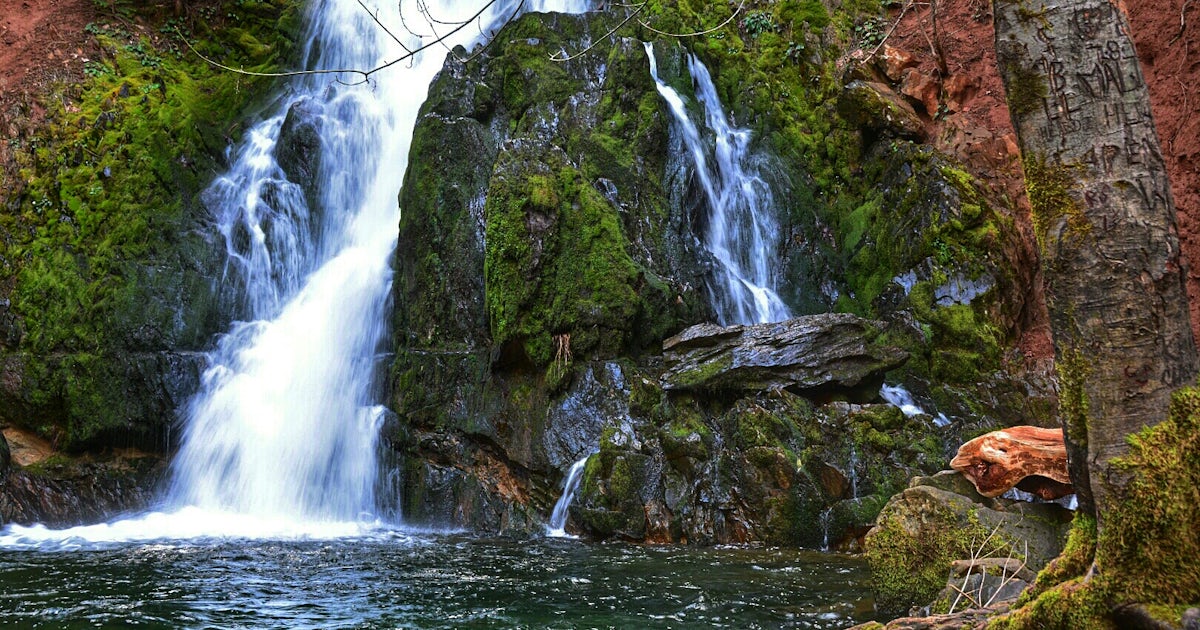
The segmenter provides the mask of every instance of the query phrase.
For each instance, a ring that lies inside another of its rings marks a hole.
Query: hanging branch
[[[499,0],[487,0],[479,10],[469,18],[454,24],[454,28],[431,41],[410,49],[402,43],[400,45],[406,52],[392,60],[366,70],[355,68],[319,69],[278,72],[261,72],[232,67],[213,60],[198,51],[186,37],[176,27],[175,32],[190,50],[201,59],[210,65],[223,70],[247,76],[276,78],[312,75],[336,74],[348,74],[361,76],[362,82],[367,82],[371,75],[412,58],[426,49],[439,45],[444,45],[445,40],[459,32],[478,19]],[[385,32],[399,43],[399,39],[385,27],[360,0],[360,5]],[[501,27],[506,26],[518,15],[524,4],[522,0],[514,11],[505,20]]]
[[[557,62],[564,62],[573,60],[589,52],[631,21],[646,8],[647,2],[633,5],[622,5],[628,8],[634,8],[634,11],[595,42],[577,53],[570,55],[563,51],[550,55],[551,60]],[[690,33],[671,33],[654,28],[641,19],[637,21],[640,26],[658,35],[676,38],[694,37],[708,34],[719,30],[729,24],[741,13],[744,8],[746,0],[741,0],[738,6],[728,18],[716,26],[711,28]]]

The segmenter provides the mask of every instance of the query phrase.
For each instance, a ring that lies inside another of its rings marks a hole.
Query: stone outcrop
[[[1035,494],[1046,501],[1074,493],[1067,467],[1067,456],[1063,433],[1060,429],[1048,429],[1026,426],[1017,426],[983,435],[962,445],[949,465],[969,479],[984,497],[996,497],[1014,487]]]
[[[27,525],[38,523],[51,527],[65,527],[108,520],[120,514],[145,509],[155,497],[154,490],[164,474],[165,466],[162,460],[151,456],[129,459],[111,459],[103,462],[69,461],[54,463],[46,462],[25,468],[13,468],[6,477],[0,474],[0,526],[11,523]]]
[[[787,108],[755,102],[755,93],[727,89],[747,59],[699,49],[737,126],[754,120],[753,141],[777,199],[789,199],[779,207],[781,296],[796,314],[854,311],[874,318],[826,314],[762,327],[687,327],[715,319],[704,294],[713,262],[698,244],[708,216],[666,108],[651,79],[645,47],[637,39],[610,35],[613,16],[530,14],[505,27],[488,48],[467,62],[451,57],[433,83],[416,126],[403,192],[394,288],[396,356],[391,373],[392,406],[398,417],[387,437],[404,467],[398,478],[406,520],[517,534],[539,531],[573,462],[591,453],[566,527],[596,538],[699,543],[756,541],[855,548],[886,500],[912,477],[945,468],[945,440],[958,442],[957,433],[1044,413],[1037,392],[1000,372],[1002,332],[1016,320],[1008,229],[967,174],[939,154],[913,142],[920,129],[911,106],[867,76],[840,98],[835,91],[808,94],[811,76],[795,79]],[[812,122],[836,122],[826,145],[856,144],[846,172],[853,187],[815,193],[815,173],[829,171],[792,142],[818,132],[783,111],[812,108]],[[887,371],[941,411],[963,419],[943,429],[879,403],[879,386]],[[673,86],[690,84],[684,50],[672,41],[653,44],[661,78]],[[548,51],[585,49],[594,51],[559,64],[547,60]]]
[[[884,325],[847,314],[824,314],[796,318],[778,323],[725,327],[703,324],[691,327],[662,343],[667,371],[662,379],[667,390],[703,389],[757,391],[773,389],[790,389],[795,391],[868,392],[867,401],[877,396],[885,372],[902,364],[908,357],[905,351],[878,343]]]

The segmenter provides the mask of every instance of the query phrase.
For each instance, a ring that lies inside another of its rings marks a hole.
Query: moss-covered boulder
[[[909,488],[892,498],[879,514],[876,527],[865,538],[866,557],[871,566],[878,603],[881,609],[896,612],[931,603],[947,583],[953,561],[1011,557],[1019,559],[1030,572],[1040,570],[1063,550],[1071,517],[1070,512],[1053,503],[1029,503],[1004,499],[985,500],[956,472],[947,472],[928,478],[916,477]]]

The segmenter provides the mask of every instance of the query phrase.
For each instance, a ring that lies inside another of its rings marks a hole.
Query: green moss
[[[1040,572],[1031,588],[1026,590],[1017,601],[1016,608],[1031,602],[1044,592],[1069,580],[1081,576],[1091,565],[1095,556],[1096,546],[1096,522],[1094,517],[1078,511],[1074,518],[1063,552]]]
[[[1200,413],[1200,389],[1192,387],[1176,392],[1172,399],[1169,419],[1130,438],[1130,453],[1114,462],[1116,469],[1132,478],[1120,496],[1119,506],[1101,515],[1102,522],[1097,543],[1096,563],[1103,577],[1102,581],[1116,601],[1182,605],[1200,603],[1200,578],[1195,569],[1200,553],[1200,504]]]
[[[1059,384],[1059,405],[1058,414],[1070,444],[1077,446],[1082,451],[1086,451],[1088,440],[1087,431],[1089,408],[1085,385],[1091,374],[1090,365],[1079,350],[1071,348],[1063,351],[1056,362],[1055,369]]]
[[[1181,611],[1200,602],[1200,581],[1195,570],[1195,559],[1200,556],[1200,541],[1194,534],[1200,526],[1200,448],[1200,388],[1191,387],[1175,392],[1167,419],[1130,437],[1130,453],[1111,463],[1129,479],[1119,498],[1119,507],[1101,513],[1101,527],[1085,515],[1077,516],[1066,551],[1039,576],[1034,590],[1012,614],[992,624],[992,628],[1022,629],[1117,628],[1123,623],[1118,616],[1120,607],[1133,603],[1162,619],[1178,624]]]
[[[1119,627],[1106,617],[1109,607],[1096,590],[1079,577],[1048,590],[1032,602],[988,624],[989,630],[1110,630]]]
[[[1049,162],[1043,154],[1029,154],[1021,157],[1027,194],[1030,202],[1033,223],[1039,245],[1045,250],[1050,233],[1064,219],[1066,224],[1063,239],[1078,239],[1090,233],[1091,227],[1073,193],[1077,185],[1071,167]]]
[[[1031,68],[1026,68],[1016,64],[1010,64],[1006,73],[1010,78],[1006,88],[1008,105],[1015,117],[1031,113],[1041,107],[1048,94],[1046,79],[1038,72]]]
[[[573,357],[616,356],[632,339],[631,327],[644,305],[634,287],[639,285],[640,272],[627,253],[627,245],[615,210],[570,167],[562,167],[554,176],[536,175],[494,183],[486,204],[488,244],[485,262],[486,298],[493,343],[501,347],[511,340],[520,341],[529,360],[536,366],[548,366],[556,355],[554,337],[564,335]]]
[[[200,248],[193,226],[201,214],[194,196],[206,183],[230,136],[253,105],[253,95],[270,92],[267,82],[217,70],[187,52],[173,28],[129,30],[131,23],[161,20],[152,7],[131,7],[128,18],[88,25],[102,56],[88,64],[82,81],[58,85],[43,103],[47,121],[35,135],[10,142],[19,170],[19,180],[4,182],[6,215],[0,222],[0,286],[11,287],[12,309],[24,334],[19,345],[29,373],[50,373],[41,382],[69,396],[66,403],[38,408],[63,430],[66,448],[79,448],[105,430],[120,431],[141,418],[125,417],[120,403],[126,386],[120,370],[82,370],[79,365],[108,365],[122,352],[201,343],[211,332],[202,294],[210,289],[184,279]],[[290,0],[259,4],[244,15],[237,6],[191,25],[174,22],[206,54],[259,70],[269,70],[290,54],[300,3]],[[26,417],[10,419],[37,427],[47,419]],[[179,301],[188,301],[191,313],[182,317],[177,311]],[[34,393],[30,398],[54,399],[54,392]]]
[[[965,527],[955,515],[946,508],[936,507],[932,513],[922,514],[922,524],[917,531],[910,530],[886,508],[880,514],[876,527],[870,535],[866,557],[871,568],[878,607],[883,610],[898,611],[930,602],[945,585],[950,565],[955,560],[972,557],[972,553],[979,553],[980,557],[989,557],[1008,544],[999,537],[992,537],[981,554],[978,549],[991,533],[978,522],[973,514]]]

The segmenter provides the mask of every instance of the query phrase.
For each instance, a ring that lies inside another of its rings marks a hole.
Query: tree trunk
[[[1109,463],[1127,451],[1126,436],[1165,419],[1172,390],[1196,380],[1197,355],[1189,320],[1173,201],[1145,86],[1123,13],[1107,0],[996,0],[994,7],[997,55],[1012,118],[1018,135],[1046,282],[1060,386],[1060,413],[1066,435],[1072,475],[1082,510],[1095,513],[1102,529],[1105,515],[1118,506],[1127,478]]]

